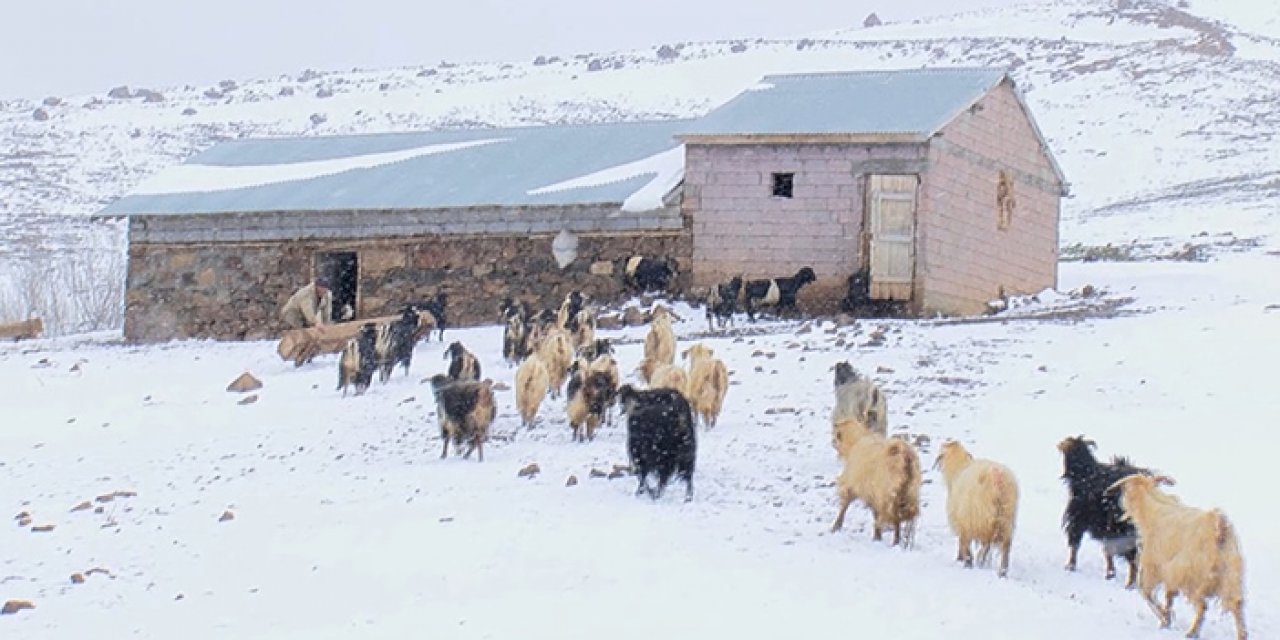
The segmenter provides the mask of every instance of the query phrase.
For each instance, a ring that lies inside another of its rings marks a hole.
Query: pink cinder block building
[[[1059,206],[1068,186],[1014,81],[999,69],[952,68],[770,76],[693,124],[677,137],[686,145],[682,208],[691,223],[693,286],[706,286],[738,274],[753,277],[791,275],[804,265],[814,268],[819,280],[801,294],[801,304],[813,311],[834,309],[850,290],[850,275],[859,274],[853,298],[868,305],[889,301],[914,314],[969,315],[984,312],[987,302],[1002,295],[1032,293],[1057,284]]]

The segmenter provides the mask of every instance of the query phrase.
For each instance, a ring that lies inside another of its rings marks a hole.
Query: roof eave
[[[796,133],[774,134],[681,134],[676,136],[682,143],[689,144],[712,145],[800,144],[880,144],[903,143],[922,143],[928,141],[928,136],[921,132],[894,132],[892,133]]]

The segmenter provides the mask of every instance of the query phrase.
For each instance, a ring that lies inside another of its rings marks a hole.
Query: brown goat
[[[880,541],[885,528],[892,527],[894,531],[893,544],[909,547],[914,536],[915,522],[920,513],[919,498],[922,476],[918,455],[910,444],[900,439],[887,439],[871,431],[863,424],[855,419],[846,419],[837,424],[837,445],[844,462],[844,468],[837,480],[837,490],[841,505],[832,528],[833,532],[842,528],[847,509],[854,500],[862,500],[873,513],[873,540]]]

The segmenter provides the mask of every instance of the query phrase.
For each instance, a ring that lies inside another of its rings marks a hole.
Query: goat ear
[[[1083,443],[1092,449],[1096,449],[1097,446],[1095,441],[1087,439],[1082,439]]]

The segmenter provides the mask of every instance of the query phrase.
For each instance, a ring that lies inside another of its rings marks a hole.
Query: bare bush
[[[43,321],[46,335],[51,336],[123,328],[125,278],[127,262],[122,234],[117,229],[105,228],[84,240],[83,246],[30,254],[0,265],[0,322],[12,322],[39,316]]]

